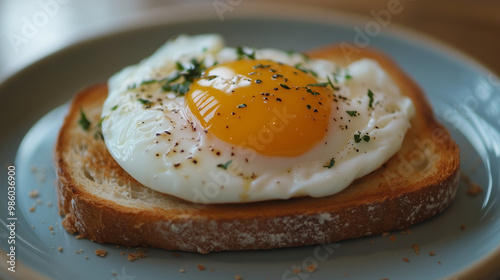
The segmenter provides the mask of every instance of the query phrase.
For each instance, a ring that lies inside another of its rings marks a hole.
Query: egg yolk
[[[320,83],[307,71],[288,65],[269,60],[257,60],[243,59],[216,65],[206,70],[205,75],[201,78],[194,81],[186,95],[187,114],[190,119],[194,119],[208,132],[226,142],[252,149],[261,154],[271,156],[297,156],[309,150],[323,140],[327,132],[331,112],[333,93],[325,85]]]

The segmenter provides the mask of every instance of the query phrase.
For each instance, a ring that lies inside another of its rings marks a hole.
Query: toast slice
[[[327,47],[310,52],[310,56],[330,59],[339,63],[347,63],[346,58],[354,60],[364,57],[374,58],[390,74],[403,93],[413,100],[417,112],[405,137],[401,150],[380,168],[354,182],[345,190],[335,195],[319,198],[307,197],[240,204],[196,204],[154,191],[140,184],[124,171],[111,157],[99,133],[99,123],[102,104],[107,96],[107,87],[103,84],[92,86],[82,91],[74,98],[58,137],[55,149],[55,163],[57,175],[56,187],[60,212],[64,217],[63,225],[68,231],[97,242],[104,242],[127,246],[149,246],[172,250],[195,251],[202,253],[225,250],[266,249],[332,242],[404,229],[434,216],[443,211],[452,201],[458,184],[459,166],[459,148],[450,137],[449,132],[435,120],[430,106],[421,89],[388,58],[382,54],[371,50],[362,50],[347,57],[339,47]],[[82,112],[90,123],[87,129],[83,129]]]

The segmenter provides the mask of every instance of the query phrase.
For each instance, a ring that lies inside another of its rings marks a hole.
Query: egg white
[[[307,196],[317,197],[331,195],[341,191],[356,179],[371,172],[379,167],[399,150],[415,110],[410,99],[402,95],[399,89],[376,61],[365,59],[353,63],[343,69],[331,61],[310,59],[298,53],[289,53],[273,49],[254,50],[256,59],[269,59],[292,65],[300,64],[318,74],[317,82],[326,82],[328,75],[342,89],[337,93],[347,99],[332,103],[332,119],[324,140],[315,147],[302,155],[293,157],[273,157],[260,154],[255,151],[271,137],[273,132],[264,132],[259,135],[249,135],[248,143],[254,143],[254,149],[228,144],[190,121],[185,112],[184,97],[162,91],[160,83],[144,81],[158,80],[168,77],[175,71],[177,62],[187,66],[193,57],[208,66],[238,59],[235,48],[226,47],[221,36],[210,34],[193,36],[183,35],[169,41],[150,57],[117,73],[108,81],[109,95],[103,106],[102,132],[108,149],[115,160],[133,177],[144,185],[160,192],[198,203],[234,203]],[[353,139],[355,134],[370,136],[370,140],[357,142]],[[287,113],[276,111],[275,116],[286,123]],[[140,103],[137,99],[146,99],[154,102],[146,104]],[[357,111],[360,115],[350,116],[346,111]],[[368,89],[373,92],[373,100],[367,95]],[[336,162],[329,168],[332,158]]]

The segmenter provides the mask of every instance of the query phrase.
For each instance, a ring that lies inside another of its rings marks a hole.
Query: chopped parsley
[[[242,59],[242,58],[246,57],[250,59],[255,59],[255,50],[251,53],[249,54],[244,51],[243,47],[239,46],[237,47],[236,48],[236,52],[238,56],[238,60]]]
[[[219,164],[216,166],[225,170],[227,170],[227,169],[232,162],[232,160],[230,160],[224,164]]]
[[[307,86],[307,90],[305,90],[309,93],[310,93],[314,96],[319,95],[319,93],[315,91],[314,91],[308,87]]]
[[[254,66],[253,65],[253,69],[257,69],[261,68],[263,69],[268,68],[272,65],[264,65],[260,63],[258,64]]]
[[[190,85],[194,82],[194,80],[201,77],[205,68],[203,60],[199,61],[194,58],[190,61],[190,65],[186,68],[179,62],[176,63],[178,72],[165,80],[165,84],[161,87],[165,91],[171,91],[175,93],[180,96],[185,95],[189,90]],[[173,83],[182,77],[184,81],[177,83]],[[213,76],[209,76],[209,78],[214,78]]]
[[[324,167],[329,169],[332,168],[335,164],[335,160],[333,157],[328,164],[322,167]]]
[[[370,136],[367,134],[366,134],[362,136],[360,132],[358,132],[358,133],[354,135],[354,139],[356,143],[358,143],[362,141],[362,140],[366,142],[369,142],[370,140]]]
[[[297,63],[294,67],[299,70],[305,73],[308,73],[315,77],[317,77],[317,73],[310,69],[308,69],[302,66],[302,63]]]
[[[78,122],[81,127],[86,131],[88,131],[90,127],[91,123],[87,118],[83,110],[81,108],[80,111],[80,118]]]
[[[290,87],[285,84],[280,83],[280,86],[285,89],[290,89]]]
[[[358,112],[355,110],[351,111],[346,111],[346,112],[349,116],[354,117],[358,115]]]
[[[113,111],[117,109],[118,107],[118,105],[116,105],[112,107],[111,110]]]
[[[240,104],[236,107],[239,108],[244,108],[248,106],[244,103],[242,104]]]
[[[327,76],[328,83],[332,88],[334,90],[340,90],[340,89],[339,87],[335,87],[332,82],[329,76]],[[335,76],[334,77],[335,79]]]
[[[150,80],[146,80],[141,82],[140,86],[146,85],[154,83],[158,82],[157,81],[156,79],[152,79]]]
[[[373,108],[373,103],[374,99],[373,96],[374,96],[373,92],[369,89],[368,88],[368,92],[367,94],[369,98],[369,108]]]
[[[306,105],[308,109],[311,109],[311,105],[307,104],[309,105]]]
[[[137,99],[137,100],[144,105],[148,105],[152,103],[152,102],[146,99],[140,98]]]
[[[309,84],[306,86],[314,86],[325,87],[329,84],[326,82],[322,83],[317,83]]]

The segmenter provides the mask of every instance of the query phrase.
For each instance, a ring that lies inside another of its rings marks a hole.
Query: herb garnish
[[[280,86],[285,89],[290,89],[290,87],[285,84],[280,83]]]
[[[118,105],[116,105],[112,107],[111,110],[113,111],[117,109],[118,107]]]
[[[321,94],[319,93],[315,91],[314,91],[308,87],[307,88],[306,92],[307,90],[307,92],[312,94],[314,96]]]
[[[238,56],[238,60],[242,59],[242,58],[246,57],[250,59],[255,59],[255,50],[250,54],[246,53],[243,49],[243,47],[239,46],[237,47],[236,48],[236,52]]]
[[[146,99],[140,98],[136,99],[141,103],[145,105],[148,105],[152,103],[152,102]]]
[[[349,116],[354,117],[358,115],[358,112],[355,110],[351,111],[346,111],[346,112]]]
[[[304,68],[302,65],[302,63],[297,63],[294,67],[299,70],[300,70],[305,73],[308,73],[315,77],[317,77],[317,73],[310,69]]]
[[[369,89],[368,88],[368,92],[367,94],[369,98],[369,108],[373,108],[373,103],[374,99],[373,96],[374,96],[373,92]]]
[[[328,83],[332,88],[334,90],[340,90],[340,87],[335,87],[331,81],[330,77],[328,75],[327,77]]]
[[[367,134],[366,134],[362,136],[361,137],[361,132],[358,131],[358,133],[354,135],[354,139],[356,143],[362,142],[360,141],[362,140],[366,142],[369,142],[370,140],[370,136]]]
[[[232,160],[230,160],[224,164],[218,164],[217,167],[227,170],[228,166],[232,163]]]
[[[268,68],[272,65],[264,65],[260,63],[258,64],[254,66],[253,65],[253,69],[264,68],[262,69],[267,68]]]
[[[240,104],[236,107],[239,108],[244,108],[248,106],[244,103],[242,104]]]
[[[329,84],[325,82],[323,83],[315,83],[309,84],[306,86],[314,86],[325,87]]]
[[[91,123],[87,118],[83,110],[81,108],[80,110],[80,118],[78,122],[81,127],[86,131],[90,128]]]
[[[332,168],[335,164],[335,160],[336,159],[332,158],[329,163],[328,165],[322,166],[329,169]]]
[[[204,71],[205,67],[202,60],[198,61],[194,58],[190,61],[190,65],[186,68],[179,62],[176,63],[179,72],[170,77],[165,80],[166,84],[163,85],[162,88],[165,91],[171,91],[175,93],[180,96],[185,95],[189,90],[190,85],[194,82],[195,79],[200,78]],[[173,82],[177,81],[180,77],[184,78],[183,82],[172,84]],[[211,78],[213,76],[208,76]]]

